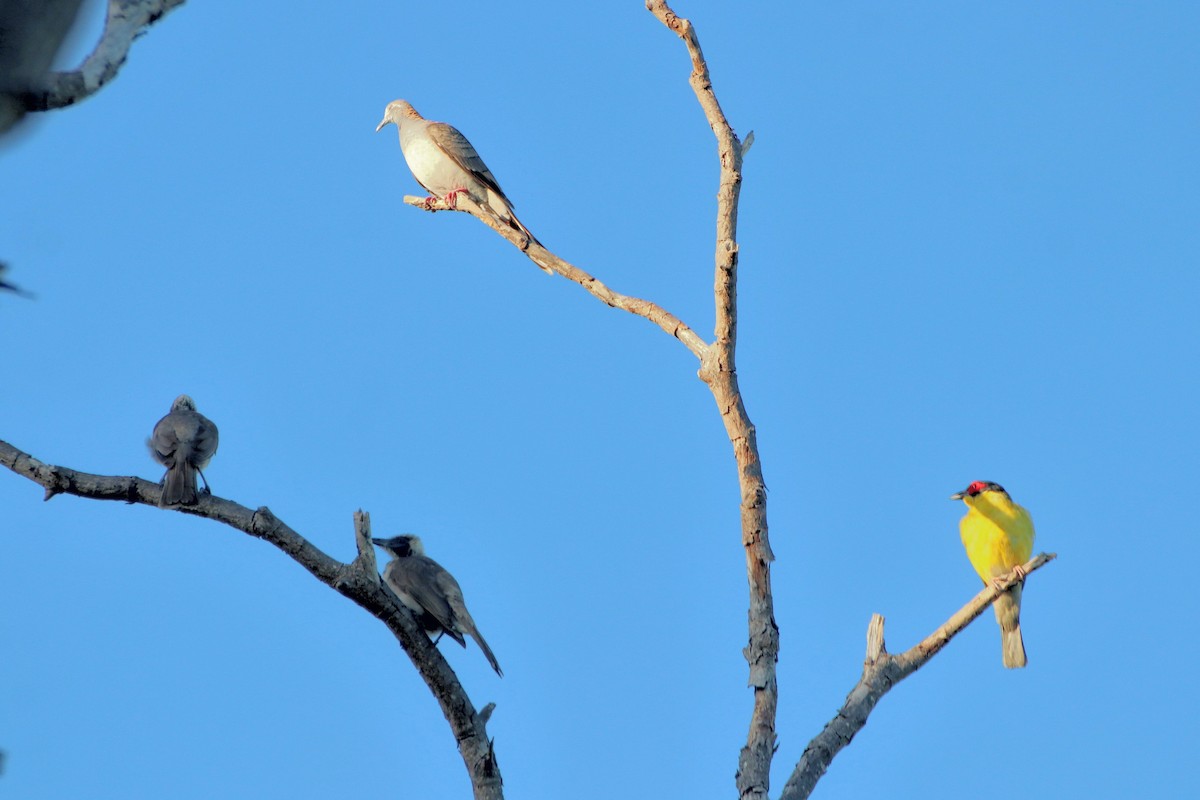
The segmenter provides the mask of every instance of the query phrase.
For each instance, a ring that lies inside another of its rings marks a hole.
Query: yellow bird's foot
[[[1002,591],[1004,582],[1011,577],[1015,577],[1019,581],[1023,581],[1028,574],[1022,565],[1016,565],[1009,573],[1002,575],[994,576],[989,583],[994,588]]]

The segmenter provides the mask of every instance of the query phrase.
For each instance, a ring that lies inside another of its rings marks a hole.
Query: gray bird
[[[207,466],[218,447],[218,429],[211,421],[196,411],[194,402],[187,394],[176,397],[169,413],[158,421],[147,443],[154,459],[167,468],[163,481],[163,489],[159,504],[163,508],[195,504],[197,500],[196,474],[199,474],[204,483],[204,489],[212,494],[201,470]]]
[[[394,556],[383,571],[383,579],[405,606],[414,612],[426,632],[431,634],[444,632],[465,648],[464,633],[474,638],[492,667],[502,677],[503,673],[492,651],[479,631],[466,607],[461,588],[453,576],[438,563],[425,555],[423,544],[418,536],[406,534],[387,539],[372,539],[373,543]]]
[[[455,208],[458,194],[465,193],[478,205],[487,209],[534,244],[542,245],[516,216],[511,203],[499,186],[495,178],[466,137],[451,125],[425,119],[405,100],[395,100],[386,107],[383,119],[376,128],[377,132],[391,122],[399,129],[399,140],[404,158],[416,180],[435,198],[443,199],[451,208]],[[543,271],[552,272],[543,266]]]

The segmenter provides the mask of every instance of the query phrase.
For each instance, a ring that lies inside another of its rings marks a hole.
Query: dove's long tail
[[[528,238],[529,242],[545,249],[542,244],[515,215],[510,208],[509,211],[510,222],[514,228]],[[535,262],[542,271],[553,276],[553,270],[539,263]]]
[[[544,248],[542,244],[516,216],[510,207],[508,210],[509,221],[513,228],[519,231],[530,240],[530,242]]]
[[[488,196],[488,206],[497,217],[505,222],[528,239],[531,244],[535,244],[545,249],[543,245],[517,217],[510,204],[504,196],[500,195],[489,189]],[[552,270],[538,263],[539,268],[548,274],[553,274]]]

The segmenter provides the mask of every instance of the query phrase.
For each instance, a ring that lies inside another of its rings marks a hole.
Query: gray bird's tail
[[[163,489],[160,500],[159,506],[163,508],[195,504],[197,498],[196,477],[193,467],[187,459],[179,459],[172,467],[167,470],[163,483]]]
[[[1019,617],[1022,587],[1019,583],[1000,596],[994,603],[994,611],[1002,632],[1002,654],[1004,668],[1021,668],[1026,666],[1027,662],[1022,636]]]
[[[477,629],[472,626],[471,630],[469,631],[470,635],[474,638],[491,666],[501,678],[504,676],[498,662],[489,646]]]

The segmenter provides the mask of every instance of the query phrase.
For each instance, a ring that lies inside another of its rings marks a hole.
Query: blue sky
[[[548,247],[621,291],[656,301],[711,338],[715,144],[688,84],[684,46],[637,3],[467,5],[359,3],[350,14],[319,3],[233,5],[190,2],[140,38],[116,81],[80,106],[46,115],[0,146],[0,255],[36,302],[0,295],[5,390],[0,396],[0,437],[48,462],[106,474],[161,477],[143,442],[181,391],[221,427],[221,447],[207,473],[216,494],[275,513],[335,558],[353,557],[352,511],[370,510],[376,535],[415,532],[458,580],[506,675],[497,679],[477,649],[441,644],[476,704],[498,703],[491,725],[509,797],[729,797],[751,705],[743,657],[747,597],[732,453],[693,356],[657,329],[541,272],[469,215],[425,214],[400,200],[420,190],[402,162],[394,128],[373,132],[387,102],[401,97],[470,137],[529,226]],[[756,131],[742,187],[739,375],[764,458],[782,652],[774,794],[859,676],[869,615],[884,613],[890,650],[912,646],[980,588],[957,539],[962,506],[946,498],[975,478],[1002,482],[1035,516],[1039,548],[1060,554],[1026,586],[1023,621],[1030,667],[1006,672],[990,614],[889,695],[819,785],[817,796],[1129,797],[1197,794],[1194,608],[1198,284],[1200,12],[1194,4],[678,4],[697,26],[722,105],[739,134]],[[26,798],[469,797],[469,784],[439,709],[386,629],[269,546],[212,522],[150,508],[57,497],[8,472],[0,474],[0,737],[8,796]],[[90,47],[102,16],[95,2],[71,53]]]

